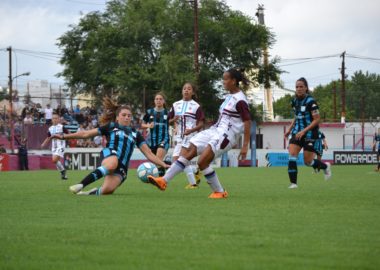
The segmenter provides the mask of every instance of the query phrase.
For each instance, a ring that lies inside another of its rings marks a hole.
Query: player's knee
[[[115,189],[108,187],[102,187],[102,195],[110,195],[114,193]]]
[[[304,160],[305,165],[309,167],[311,167],[313,165],[314,161],[315,160]]]

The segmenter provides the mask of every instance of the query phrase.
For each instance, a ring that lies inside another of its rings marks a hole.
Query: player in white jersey
[[[243,145],[239,157],[245,160],[248,149],[248,145],[250,137],[250,132],[251,120],[247,100],[244,94],[239,87],[239,81],[243,82],[244,84],[248,84],[242,73],[235,69],[230,69],[223,74],[223,83],[224,87],[229,93],[219,110],[220,115],[217,123],[210,128],[199,133],[190,139],[190,144],[189,148],[183,148],[181,155],[178,159],[170,168],[163,177],[155,177],[149,176],[149,182],[162,190],[166,189],[167,184],[174,176],[183,171],[186,166],[190,164],[190,160],[199,154],[198,165],[206,178],[208,183],[213,191],[209,198],[217,199],[226,198],[228,194],[221,185],[215,171],[211,168],[210,164],[214,159],[230,149],[235,145],[240,135],[244,132],[244,138]]]
[[[65,169],[61,162],[61,160],[64,156],[64,152],[65,150],[66,144],[65,140],[55,139],[51,139],[53,135],[61,135],[65,133],[69,133],[67,131],[60,122],[59,114],[53,113],[52,120],[52,126],[50,126],[48,132],[48,136],[41,145],[42,149],[50,140],[52,144],[52,161],[56,166],[57,170],[59,170],[61,174],[61,179],[63,180],[67,180],[66,170]]]
[[[194,86],[188,82],[184,84],[182,91],[182,99],[174,103],[169,113],[169,123],[174,123],[175,127],[175,132],[174,139],[176,144],[172,156],[172,162],[177,161],[181,153],[181,148],[189,148],[190,144],[190,139],[204,126],[204,114],[199,104],[192,99],[195,91]],[[189,165],[184,169],[189,183],[186,187],[188,189],[192,189],[197,188],[200,181],[200,173],[198,169],[195,176],[193,166]]]

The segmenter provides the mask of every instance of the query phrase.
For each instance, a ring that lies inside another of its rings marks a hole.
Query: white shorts
[[[52,149],[52,155],[59,156],[62,158],[64,157],[64,150],[66,149],[62,148],[54,148],[56,149]]]
[[[190,146],[190,142],[191,138],[195,136],[195,135],[190,134],[190,135],[184,137],[182,140],[178,139],[174,148],[172,156],[177,157],[181,156],[180,155],[181,149],[182,147],[187,148]]]
[[[212,150],[215,154],[215,158],[221,156],[225,152],[231,149],[235,145],[236,141],[236,136],[222,131],[215,128],[210,128],[199,133],[192,138],[191,138],[190,142],[197,147],[197,154],[199,155],[205,150],[208,145],[210,145]]]

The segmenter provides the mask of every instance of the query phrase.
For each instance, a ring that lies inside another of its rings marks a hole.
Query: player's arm
[[[147,145],[148,144],[144,143],[140,145],[139,148],[146,158],[150,161],[157,165],[165,168],[169,168],[170,166],[166,164],[160,159],[155,155],[153,154],[151,150]]]
[[[291,131],[293,128],[295,124],[295,118],[294,118],[291,123],[291,124],[288,129],[285,133],[284,135],[286,138],[290,135]]]
[[[51,138],[64,140],[75,139],[86,139],[94,137],[98,135],[99,133],[98,127],[94,129],[81,131],[73,133],[67,134],[55,135]]]
[[[244,160],[246,159],[246,156],[248,151],[248,147],[250,140],[251,119],[251,118],[248,105],[245,101],[239,101],[236,105],[236,109],[240,116],[243,122],[244,126],[244,132],[243,130],[244,138],[243,145],[240,151],[239,157],[237,158]]]
[[[195,127],[190,129],[186,129],[184,133],[182,134],[187,135],[189,135],[190,134],[198,131],[202,128],[204,124],[204,120],[201,120],[197,121],[197,122]]]
[[[200,107],[197,109],[196,116],[197,120],[196,125],[195,127],[191,129],[185,130],[184,135],[188,135],[192,133],[196,132],[203,128],[204,124],[204,118],[205,120],[204,114],[201,108]]]
[[[148,110],[147,110],[143,118],[143,123],[142,121],[141,128],[144,129],[153,128],[154,126],[154,121],[150,123],[149,122],[150,118],[150,114],[148,112]]]
[[[53,137],[49,136],[42,142],[41,147],[42,148],[46,147],[45,146],[52,138]]]
[[[248,147],[250,140],[251,121],[252,120],[247,120],[245,121],[244,122],[244,139],[242,148],[239,155],[239,159],[245,160],[248,151]]]
[[[296,138],[299,139],[300,139],[309,131],[316,127],[320,122],[320,118],[319,111],[317,110],[312,112],[313,121],[305,128],[303,130],[296,134]]]
[[[150,123],[143,123],[141,124],[141,128],[144,129],[153,128],[154,126],[154,122]]]
[[[168,122],[169,124],[173,124],[174,123],[175,125],[176,121],[180,118],[178,115],[175,115],[175,110],[173,105],[171,109],[169,112],[168,117],[169,121]]]
[[[376,149],[376,146],[377,142],[375,139],[374,142],[372,146],[373,151],[377,150]]]
[[[323,139],[323,145],[325,150],[329,149],[328,148],[328,145],[326,139]]]

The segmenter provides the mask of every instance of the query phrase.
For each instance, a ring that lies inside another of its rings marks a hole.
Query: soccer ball
[[[140,180],[145,183],[149,183],[148,179],[148,175],[150,175],[154,177],[158,177],[159,175],[158,168],[153,163],[147,162],[143,162],[145,163],[140,164],[138,168],[137,169],[137,175]]]

